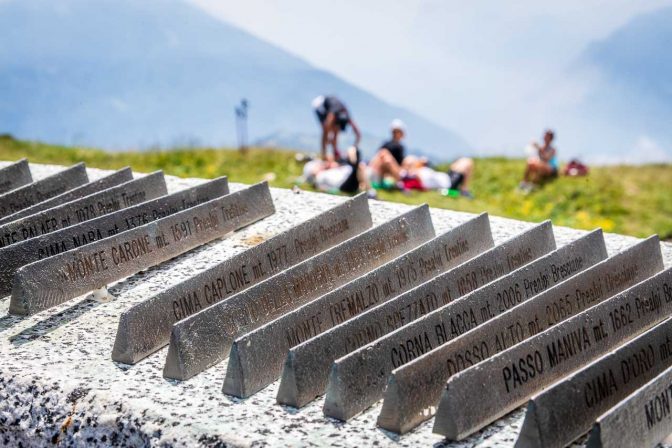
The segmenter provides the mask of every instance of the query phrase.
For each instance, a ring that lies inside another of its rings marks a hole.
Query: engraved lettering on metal
[[[127,167],[114,172],[97,180],[90,182],[47,200],[12,214],[4,218],[0,219],[0,225],[2,225],[61,205],[102,191],[132,180],[133,177],[131,169]]]
[[[49,258],[148,223],[224,195],[228,193],[228,184],[225,176],[203,184],[133,206],[47,234],[16,243],[0,249],[0,257],[3,261],[0,265],[0,297],[8,295],[11,291],[14,276],[19,268],[30,263]]]
[[[32,178],[27,159],[24,158],[3,168],[0,168],[0,195],[25,185],[29,184],[33,181]]]
[[[168,378],[187,379],[227,357],[234,339],[352,280],[432,238],[434,234],[428,207],[423,205],[315,256],[245,291],[216,304],[179,322],[173,327],[164,374]]]
[[[605,413],[599,418],[590,433],[587,444],[588,448],[606,448],[610,447],[629,448],[652,448],[660,443],[670,434],[672,426],[672,368],[669,368]],[[668,358],[672,353],[672,339],[668,339],[659,348],[659,356]],[[672,290],[667,292],[672,295]]]
[[[165,195],[167,191],[163,173],[159,171],[149,175],[66,203],[19,219],[0,226],[0,248],[59,230],[92,219]]]
[[[389,378],[378,423],[383,428],[397,432],[406,432],[434,415],[446,382],[452,375],[548,328],[648,278],[664,268],[658,239],[652,238],[641,242],[591,267],[586,263],[587,270],[577,273],[575,264],[571,263],[556,266],[551,275],[560,277],[561,283],[543,292],[532,299],[503,313],[499,316],[394,370]],[[597,249],[590,248],[583,253],[590,257]],[[496,300],[500,303],[505,296],[496,295]],[[572,278],[568,279],[568,273],[576,273]],[[599,252],[604,253],[602,247]]]
[[[247,397],[274,381],[280,376],[287,351],[292,347],[310,338],[322,333],[347,320],[414,287],[492,247],[493,243],[487,214],[483,214],[437,237],[359,278],[283,316],[236,340],[231,350],[223,392],[241,397]]]
[[[163,262],[194,248],[274,213],[274,208],[267,183],[262,183],[191,208],[173,215],[59,255],[23,267],[15,274],[10,305],[10,314],[30,315],[51,307]]]
[[[567,272],[566,278],[606,258],[607,254],[601,231],[597,230],[591,234],[531,262],[503,277],[486,285],[363,347],[338,360],[333,364],[327,389],[324,411],[327,416],[347,420],[381,399],[391,371],[494,318],[507,310],[532,298],[561,281],[561,277],[551,275],[556,266],[572,266]]]
[[[455,440],[462,439],[525,403],[530,397],[661,321],[672,313],[672,301],[658,300],[664,285],[672,285],[672,269],[668,269],[589,309],[556,325],[545,331],[457,374],[450,378],[443,393],[435,419],[433,431]],[[625,321],[613,317],[622,310],[632,310]],[[479,396],[479,400],[470,402],[470,406],[465,407],[464,403],[473,396]],[[657,305],[641,307],[642,303],[653,301]],[[487,394],[483,393],[483,383],[488,385]]]
[[[526,447],[564,447],[589,430],[598,417],[671,365],[672,358],[667,351],[667,344],[672,338],[672,320],[668,319],[632,340],[534,397],[529,401],[522,428],[515,446],[519,448]],[[672,283],[662,285],[655,295],[642,299],[638,304],[641,309],[630,309],[626,308],[615,310],[612,316],[627,325],[631,313],[655,312],[663,301],[672,302]],[[664,291],[671,291],[670,295],[665,298]]]
[[[67,191],[87,183],[88,179],[84,163],[80,163],[48,177],[21,187],[0,195],[0,219],[7,216],[63,193]]]
[[[518,235],[478,256],[391,300],[368,310],[353,319],[340,324],[332,329],[292,348],[286,357],[277,397],[278,403],[301,407],[325,392],[333,361],[421,317],[551,251],[555,249],[555,242],[550,221],[546,221]]]
[[[171,330],[174,323],[256,284],[320,252],[359,234],[372,226],[372,221],[366,196],[361,194],[259,244],[254,247],[223,261],[217,265],[134,306],[121,315],[112,355],[113,360],[130,364],[135,363],[169,343]]]

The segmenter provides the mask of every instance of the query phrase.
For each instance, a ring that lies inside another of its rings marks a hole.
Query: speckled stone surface
[[[226,366],[224,362],[185,382],[166,380],[161,376],[167,349],[158,352],[134,366],[113,363],[111,353],[119,317],[124,310],[157,292],[310,217],[331,206],[344,201],[344,197],[307,192],[296,194],[288,190],[273,189],[276,214],[233,234],[114,284],[109,290],[117,299],[106,304],[79,298],[29,318],[12,317],[7,314],[9,298],[0,299],[0,445],[53,446],[54,442],[69,446],[150,445],[161,446],[306,446],[444,446],[441,437],[431,433],[433,419],[401,437],[375,427],[381,403],[345,424],[322,417],[322,399],[300,410],[276,405],[277,382],[247,400],[232,399],[221,392]],[[525,413],[522,407],[461,443],[446,443],[447,446],[513,446]],[[534,224],[491,216],[493,236],[496,244]],[[434,227],[439,233],[466,221],[474,215],[432,208]],[[374,226],[410,208],[406,205],[371,201]],[[611,254],[635,242],[635,238],[606,233],[607,250]],[[554,233],[559,247],[586,232],[555,226]],[[200,183],[200,179],[180,179],[167,176],[169,192]],[[34,178],[39,179],[60,169],[54,166],[30,165]],[[672,266],[672,245],[662,243],[665,266]],[[89,176],[93,181],[108,172],[89,168]],[[245,186],[231,183],[231,190],[235,191]],[[235,182],[235,172],[229,177]]]

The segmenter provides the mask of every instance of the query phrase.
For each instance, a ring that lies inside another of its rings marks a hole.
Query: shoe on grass
[[[462,190],[460,193],[461,196],[466,198],[472,200],[474,199],[474,195],[468,190]]]

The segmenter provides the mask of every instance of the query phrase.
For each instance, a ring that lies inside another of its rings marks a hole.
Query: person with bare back
[[[326,96],[319,96],[313,100],[312,105],[321,127],[321,135],[320,156],[323,161],[329,158],[326,147],[331,146],[333,150],[333,160],[337,161],[341,159],[341,156],[338,145],[338,134],[347,130],[348,125],[351,126],[355,136],[354,146],[359,147],[361,137],[361,133],[356,123],[353,121],[347,108],[341,100],[334,96],[330,95]]]

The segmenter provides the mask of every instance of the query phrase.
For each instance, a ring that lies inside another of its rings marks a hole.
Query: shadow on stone
[[[13,345],[20,346],[38,339],[48,334],[62,326],[76,319],[96,307],[102,303],[86,299],[70,307],[65,310],[47,318],[9,338],[9,340]]]
[[[391,431],[378,427],[376,427],[377,430],[386,437],[390,440],[397,443],[400,442],[401,438],[400,439],[401,436]]]
[[[280,406],[284,412],[285,412],[291,415],[297,415],[301,413],[302,409],[303,408],[298,408],[286,405],[282,405],[282,403]]]
[[[403,440],[403,436],[404,436],[388,430],[376,425],[376,429],[390,440],[398,443]],[[433,420],[429,420],[424,422],[412,429],[409,433],[414,432],[431,432],[431,425],[433,424]],[[437,442],[432,445],[433,448],[442,448],[452,446],[455,442],[449,441],[445,440]]]
[[[24,319],[24,317],[11,315],[10,316],[9,314],[2,317],[0,317],[0,332],[4,331],[12,327],[20,322]],[[2,300],[0,300],[1,304]]]

